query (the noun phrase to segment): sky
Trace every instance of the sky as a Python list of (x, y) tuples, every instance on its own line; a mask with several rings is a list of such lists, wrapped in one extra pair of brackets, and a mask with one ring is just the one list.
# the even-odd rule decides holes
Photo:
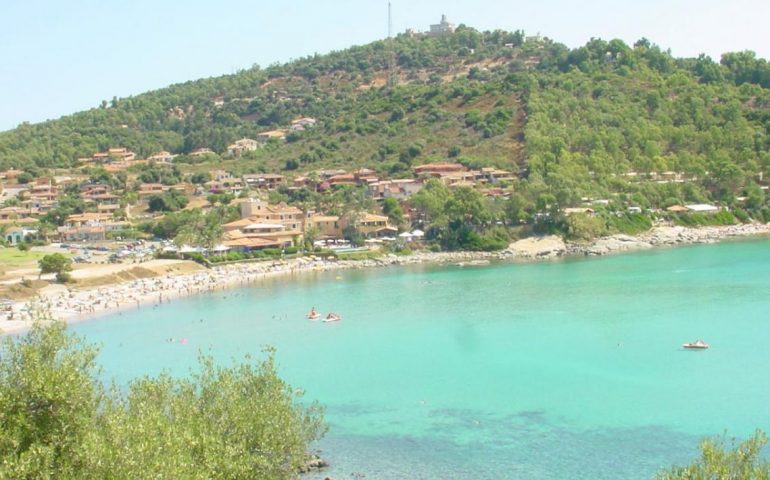
[[(38, 122), (98, 106), (102, 100), (133, 95), (184, 81), (230, 73), (257, 64), (263, 66), (370, 42), (387, 36), (387, 0), (301, 0), (285, 1), (239, 0), (0, 0), (0, 131), (11, 129), (23, 122)], [(425, 30), (445, 13), (451, 22), (485, 30), (523, 30), (529, 35), (539, 33), (573, 48), (586, 43), (592, 36), (606, 39), (619, 38), (631, 44), (643, 36), (681, 58), (705, 53), (717, 61), (724, 51), (754, 50), (761, 57), (770, 58), (770, 0), (608, 0), (588, 1), (560, 0), (392, 0), (394, 34), (409, 28)]]

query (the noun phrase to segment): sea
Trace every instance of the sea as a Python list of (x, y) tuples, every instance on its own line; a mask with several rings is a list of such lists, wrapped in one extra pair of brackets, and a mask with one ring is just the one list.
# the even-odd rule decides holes
[[(104, 379), (122, 385), (140, 376), (168, 372), (182, 377), (196, 368), (199, 353), (209, 354), (224, 365), (242, 361), (248, 355), (259, 359), (266, 346), (274, 347), (281, 377), (324, 406), (329, 432), (313, 446), (332, 466), (309, 478), (421, 479), (647, 479), (671, 465), (688, 463), (699, 454), (698, 443), (706, 437), (742, 440), (759, 428), (770, 432), (770, 384), (767, 367), (770, 362), (770, 239), (751, 240), (663, 249), (603, 257), (525, 263), (505, 262), (476, 267), (425, 265), (317, 273), (271, 278), (248, 288), (226, 290), (124, 312), (74, 325), (72, 329), (100, 346)], [(342, 322), (325, 323), (304, 318), (309, 309), (342, 314)], [(711, 344), (707, 351), (684, 350), (682, 344), (700, 338)]]

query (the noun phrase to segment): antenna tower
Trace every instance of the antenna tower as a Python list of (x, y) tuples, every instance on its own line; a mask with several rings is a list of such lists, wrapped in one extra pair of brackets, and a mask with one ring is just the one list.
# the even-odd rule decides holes
[(387, 86), (392, 89), (396, 83), (396, 58), (394, 44), (392, 34), (392, 9), (391, 2), (388, 2), (388, 37), (387, 42), (388, 58)]

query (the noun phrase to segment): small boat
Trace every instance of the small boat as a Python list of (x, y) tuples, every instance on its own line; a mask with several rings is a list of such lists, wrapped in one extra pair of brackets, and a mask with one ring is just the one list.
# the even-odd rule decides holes
[(307, 313), (306, 317), (310, 320), (315, 320), (319, 319), (321, 315), (316, 311), (313, 309), (311, 309), (311, 311)]
[(709, 344), (704, 341), (699, 339), (694, 342), (687, 343), (683, 344), (683, 348), (688, 349), (707, 349), (709, 348)]
[(332, 322), (341, 321), (342, 317), (339, 315), (335, 313), (330, 312), (324, 319), (323, 322)]

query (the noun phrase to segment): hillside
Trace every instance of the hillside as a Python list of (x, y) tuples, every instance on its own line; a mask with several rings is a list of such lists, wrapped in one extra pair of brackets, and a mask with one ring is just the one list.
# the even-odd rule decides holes
[[(390, 43), (383, 41), (261, 69), (256, 67), (236, 74), (184, 83), (138, 96), (104, 102), (100, 107), (56, 120), (0, 133), (0, 168), (14, 167), (31, 170), (77, 166), (77, 159), (114, 146), (128, 147), (143, 158), (163, 149), (181, 155), (176, 162), (193, 172), (195, 162), (184, 155), (204, 146), (223, 156), (207, 160), (236, 173), (367, 167), (390, 177), (410, 176), (412, 165), (453, 158), (471, 167), (496, 166), (530, 175), (519, 188), (529, 202), (575, 204), (582, 198), (622, 193), (643, 206), (659, 206), (680, 201), (718, 200), (727, 202), (762, 180), (770, 164), (770, 65), (750, 52), (726, 54), (719, 64), (708, 58), (677, 59), (643, 39), (631, 47), (618, 40), (594, 40), (574, 51), (548, 39), (525, 38), (522, 32), (480, 32), (461, 26), (454, 34), (435, 38), (401, 35)], [(297, 116), (318, 118), (318, 127), (288, 136), (286, 142), (269, 142), (267, 146), (236, 160), (223, 155), (229, 143), (271, 129), (284, 128)], [(391, 52), (397, 66), (396, 86), (386, 87)], [(676, 180), (666, 183), (637, 181), (656, 178), (665, 171)]]

